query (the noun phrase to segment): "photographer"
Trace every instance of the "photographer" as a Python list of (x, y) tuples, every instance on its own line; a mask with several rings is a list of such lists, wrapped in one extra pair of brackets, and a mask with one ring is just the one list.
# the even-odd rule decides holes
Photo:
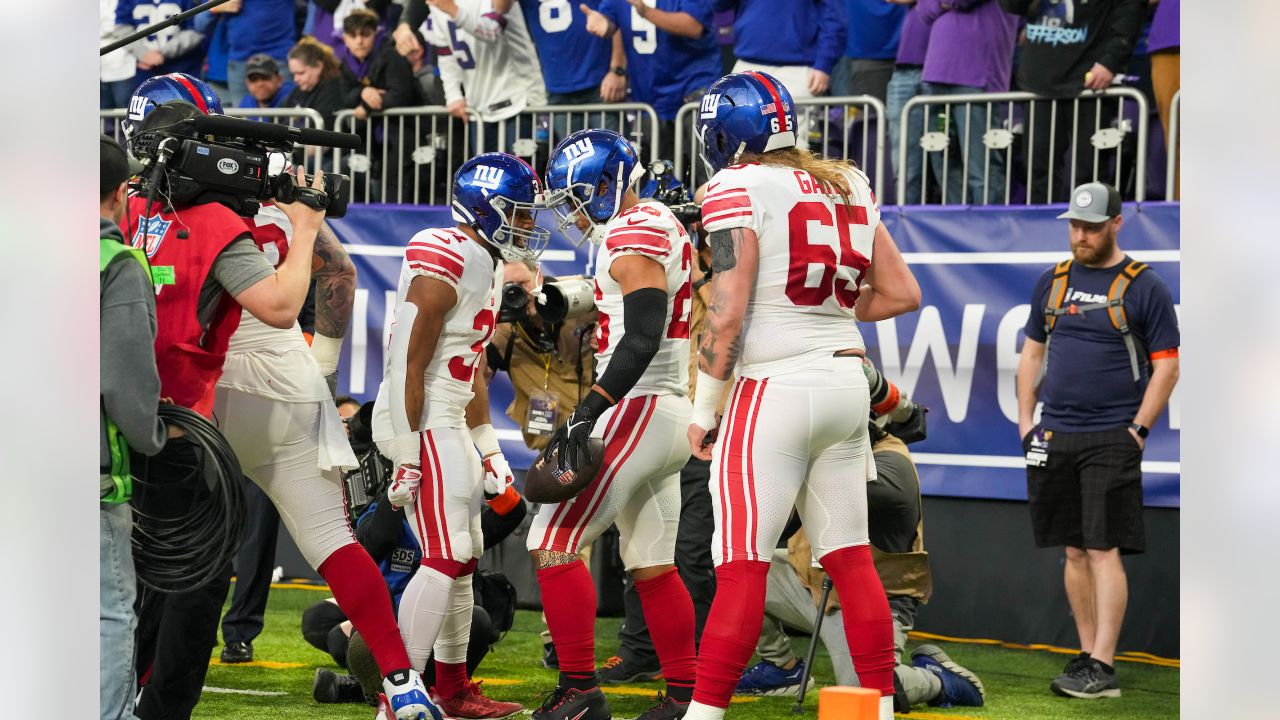
[(140, 252), (124, 245), (119, 223), (124, 219), (128, 178), (136, 171), (114, 139), (101, 136), (100, 257), (100, 410), (101, 426), (100, 469), (100, 648), (114, 648), (114, 653), (103, 652), (100, 673), (100, 713), (102, 720), (132, 719), (135, 693), (132, 660), (136, 618), (133, 607), (137, 588), (130, 538), (132, 526), (129, 456), (130, 450), (149, 456), (160, 452), (166, 441), (166, 425), (157, 415), (161, 386), (150, 346), (156, 336), (156, 320), (149, 266)]
[[(236, 213), (258, 205), (223, 187), (206, 187), (181, 153), (197, 135), (193, 127), (202, 115), (221, 113), (220, 105), (208, 86), (189, 76), (168, 75), (145, 82), (133, 99), (126, 128), (135, 154), (151, 161), (140, 193), (130, 200), (130, 217), (137, 225), (133, 244), (144, 247), (157, 270), (159, 331), (156, 346), (163, 395), (208, 417), (213, 414), (214, 388), (231, 353), (218, 413), (245, 472), (271, 497), (308, 560), (319, 569), (359, 625), (366, 624), (371, 648), (387, 675), (386, 693), (406, 718), (426, 702), (425, 690), (411, 671), (386, 596), (376, 591), (377, 569), (352, 539), (343, 514), (335, 467), (355, 466), (323, 378), (334, 371), (350, 305), (329, 331), (321, 330), (313, 356), (295, 323), (307, 293), (314, 255), (340, 251), (335, 240), (316, 243), (330, 199), (322, 173), (307, 188), (292, 191), (302, 202), (281, 202), (284, 192), (276, 185), (275, 222), (250, 222)], [(140, 718), (186, 719), (199, 698), (231, 572), (227, 569), (221, 579), (189, 591), (161, 595), (153, 592), (143, 599), (139, 661), (144, 668), (154, 642), (154, 663), (137, 712)], [(194, 495), (190, 484), (164, 481), (199, 476), (188, 471), (201, 465), (189, 448), (159, 458), (150, 466), (149, 511), (165, 516), (184, 512)], [(218, 160), (218, 169), (227, 175), (224, 164), (239, 166), (230, 156)]]
[(521, 426), (526, 446), (535, 451), (545, 448), (554, 429), (567, 412), (577, 404), (592, 381), (596, 313), (593, 307), (585, 313), (550, 321), (540, 312), (539, 293), (542, 286), (540, 270), (534, 262), (507, 263), (504, 267), (504, 289), (502, 314), (487, 352), (489, 372), (507, 371), (516, 396), (506, 412), (508, 416)]
[[(915, 704), (981, 706), (984, 702), (984, 688), (975, 674), (953, 662), (937, 645), (919, 645), (911, 654), (910, 663), (902, 661), (907, 635), (913, 627), (920, 603), (927, 603), (933, 591), (927, 554), (923, 541), (923, 517), (918, 475), (906, 444), (925, 438), (924, 408), (914, 403), (864, 358), (863, 365), (872, 397), (871, 439), (876, 475), (867, 485), (870, 536), (874, 565), (886, 592), (893, 620), (895, 651), (895, 711), (906, 713)], [(743, 674), (734, 694), (779, 696), (796, 694), (805, 669), (802, 661), (793, 654), (786, 627), (812, 634), (825, 573), (814, 566), (811, 547), (797, 515), (793, 515), (771, 560), (767, 577), (766, 616), (756, 648), (762, 660)], [(857, 676), (850, 656), (839, 599), (833, 592), (825, 607), (820, 635), (830, 655), (838, 685), (857, 685)]]

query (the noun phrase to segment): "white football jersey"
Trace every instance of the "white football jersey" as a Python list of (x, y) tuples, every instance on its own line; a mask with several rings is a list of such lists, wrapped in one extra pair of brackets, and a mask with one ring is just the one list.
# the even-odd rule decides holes
[(459, 12), (456, 20), (433, 6), (421, 31), (428, 43), (442, 49), (438, 61), (447, 101), (451, 102), (465, 96), (468, 106), (476, 111), (485, 122), (495, 122), (515, 116), (526, 107), (546, 105), (546, 94), (539, 60), (520, 7), (515, 6), (505, 15), (495, 12), (492, 0), (457, 0)]
[(621, 213), (604, 227), (605, 238), (598, 248), (596, 261), (595, 292), (598, 313), (596, 367), (597, 378), (603, 376), (614, 350), (625, 334), (623, 315), (623, 295), (620, 285), (609, 273), (613, 262), (620, 257), (633, 254), (650, 258), (662, 264), (666, 277), (668, 301), (664, 334), (657, 353), (627, 397), (653, 394), (686, 397), (688, 389), (689, 333), (692, 287), (691, 280), (692, 248), (688, 234), (680, 221), (662, 204), (650, 201), (643, 202)]
[[(442, 331), (425, 376), (425, 402), (418, 430), (446, 427), (462, 427), (464, 409), (473, 397), (472, 385), (478, 362), (494, 331), (503, 280), (503, 262), (494, 260), (482, 246), (456, 228), (436, 228), (420, 231), (409, 242), (401, 270), (396, 297), (397, 307), (406, 302), (407, 291), (414, 278), (421, 275), (445, 281), (457, 291), (457, 302), (445, 317)], [(380, 387), (375, 409), (375, 439), (391, 438), (388, 392), (403, 392), (398, 388), (389, 388), (385, 378)], [(383, 376), (390, 377), (390, 355), (388, 351)], [(410, 330), (393, 325), (391, 335)]]
[(759, 245), (758, 275), (743, 324), (742, 347), (738, 370), (742, 377), (761, 378), (823, 365), (835, 350), (865, 347), (855, 320), (854, 307), (865, 273), (870, 265), (875, 231), (881, 215), (865, 173), (849, 167), (851, 193), (849, 202), (805, 171), (753, 163), (726, 167), (711, 178), (701, 210), (704, 226), (709, 233), (743, 227), (755, 232)]

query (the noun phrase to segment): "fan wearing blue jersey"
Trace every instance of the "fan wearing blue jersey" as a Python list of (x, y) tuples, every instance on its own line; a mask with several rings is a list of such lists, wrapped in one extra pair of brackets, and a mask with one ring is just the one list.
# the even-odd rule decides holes
[(587, 30), (598, 37), (609, 37), (621, 31), (631, 83), (631, 96), (634, 101), (652, 105), (663, 124), (661, 156), (674, 156), (669, 147), (674, 141), (674, 118), (683, 104), (701, 97), (702, 92), (722, 75), (722, 63), (711, 26), (713, 9), (711, 0), (602, 0), (594, 11), (584, 2), (578, 8), (587, 15)]
[[(626, 99), (627, 91), (626, 57), (621, 36), (616, 33), (611, 40), (596, 37), (587, 31), (586, 23), (588, 15), (570, 0), (526, 0), (520, 4), (542, 65), (549, 104), (555, 106), (621, 102)], [(589, 118), (555, 115), (553, 144), (567, 134), (588, 127), (618, 129), (619, 123), (616, 114), (594, 113)], [(601, 0), (589, 0), (583, 4), (591, 8), (599, 7)]]
[[(135, 56), (137, 64), (136, 82), (140, 83), (151, 77), (174, 72), (182, 72), (199, 76), (204, 56), (204, 35), (196, 30), (192, 20), (188, 19), (180, 24), (158, 31), (128, 46), (128, 51)], [(160, 22), (189, 9), (198, 3), (193, 0), (121, 0), (116, 7), (117, 32), (121, 34), (131, 33)]]

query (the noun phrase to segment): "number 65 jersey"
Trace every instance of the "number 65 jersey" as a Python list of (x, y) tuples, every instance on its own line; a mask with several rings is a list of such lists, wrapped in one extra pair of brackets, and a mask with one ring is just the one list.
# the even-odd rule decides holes
[(750, 163), (725, 167), (710, 180), (701, 210), (704, 226), (709, 233), (740, 228), (754, 230), (759, 246), (758, 273), (743, 325), (739, 375), (755, 379), (826, 366), (834, 351), (865, 346), (855, 321), (854, 308), (865, 273), (870, 266), (875, 232), (881, 217), (866, 175), (850, 165), (850, 195), (848, 200), (809, 173), (793, 168)]
[[(503, 262), (494, 260), (486, 249), (456, 228), (439, 228), (420, 231), (408, 243), (396, 293), (396, 309), (405, 303), (410, 284), (419, 275), (443, 281), (455, 289), (458, 300), (445, 316), (441, 334), (424, 378), (425, 398), (419, 430), (465, 426), (464, 411), (473, 396), (472, 384), (479, 360), (493, 334), (503, 281)], [(384, 379), (379, 389), (373, 421), (374, 438), (382, 441), (394, 435), (391, 424), (389, 392), (404, 393), (402, 388), (389, 386), (397, 333), (410, 333), (411, 327), (392, 326), (384, 366)]]
[(692, 246), (682, 223), (662, 203), (642, 201), (609, 221), (596, 259), (595, 294), (599, 317), (597, 329), (596, 377), (603, 376), (617, 345), (625, 335), (622, 288), (610, 274), (611, 265), (619, 258), (628, 255), (638, 255), (652, 259), (662, 265), (666, 278), (668, 304), (662, 337), (657, 353), (627, 397), (633, 397), (652, 394), (685, 397), (688, 391), (689, 329), (692, 290), (691, 281)]

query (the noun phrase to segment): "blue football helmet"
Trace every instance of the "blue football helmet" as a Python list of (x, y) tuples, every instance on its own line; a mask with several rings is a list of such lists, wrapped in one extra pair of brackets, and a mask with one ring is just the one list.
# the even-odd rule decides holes
[(192, 105), (203, 114), (222, 115), (223, 110), (220, 100), (215, 92), (204, 82), (190, 75), (183, 73), (170, 73), (153, 77), (143, 82), (135, 91), (130, 100), (129, 106), (123, 126), (126, 138), (131, 139), (145, 117), (159, 106), (172, 101), (181, 101)]
[(760, 153), (796, 146), (796, 113), (792, 96), (782, 83), (765, 73), (750, 71), (725, 76), (712, 85), (702, 97), (695, 129), (701, 145), (702, 158), (713, 174), (737, 161), (744, 152)]
[(536, 222), (536, 213), (546, 207), (541, 181), (533, 168), (520, 158), (504, 153), (492, 152), (481, 154), (463, 163), (454, 176), (452, 209), (453, 219), (473, 228), (509, 262), (536, 259), (546, 247), (550, 234), (548, 230), (536, 227), (526, 230), (510, 224), (516, 211), (528, 211)]
[(561, 219), (559, 229), (564, 230), (580, 217), (585, 218), (590, 229), (583, 237), (598, 243), (601, 239), (599, 230), (618, 214), (624, 194), (644, 176), (645, 170), (630, 142), (614, 131), (605, 129), (590, 129), (576, 132), (566, 137), (553, 151), (548, 161), (548, 189), (554, 199), (552, 204)]

